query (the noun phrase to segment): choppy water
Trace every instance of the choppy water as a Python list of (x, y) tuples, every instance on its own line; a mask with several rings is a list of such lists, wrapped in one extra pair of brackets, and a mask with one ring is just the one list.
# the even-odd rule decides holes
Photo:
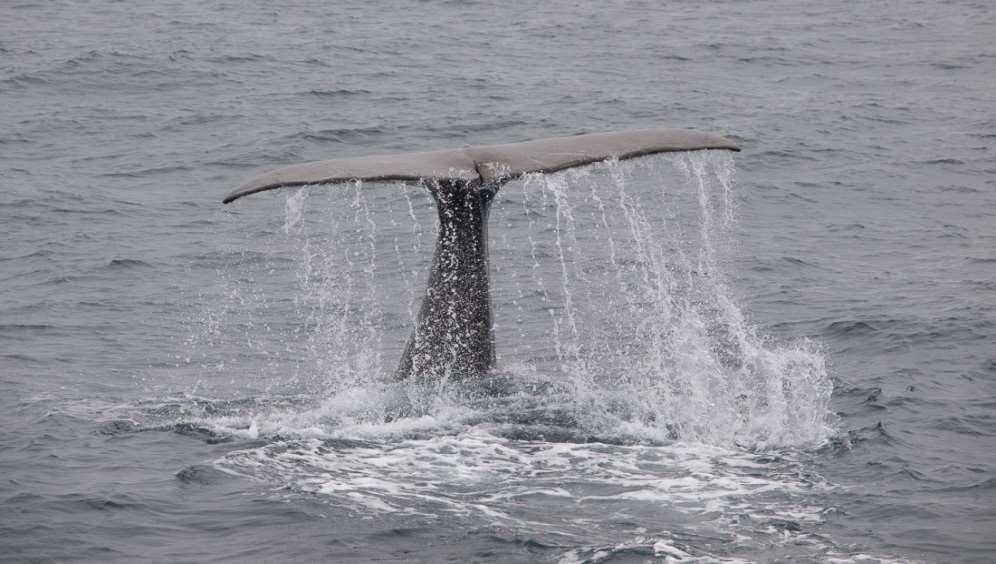
[[(996, 530), (996, 194), (996, 16), (985, 2), (794, 3), (790, 2), (495, 5), (471, 2), (250, 4), (163, 2), (153, 6), (99, 2), (5, 3), (0, 9), (0, 551), (10, 561), (234, 561), (759, 562), (991, 561)], [(420, 388), (385, 383), (407, 336), (433, 243), (431, 202), (417, 187), (365, 185), (265, 194), (222, 208), (220, 196), (263, 167), (309, 160), (651, 126), (690, 127), (728, 135), (745, 151), (665, 156), (528, 179), (503, 186), (490, 223), (500, 370), (479, 385)]]

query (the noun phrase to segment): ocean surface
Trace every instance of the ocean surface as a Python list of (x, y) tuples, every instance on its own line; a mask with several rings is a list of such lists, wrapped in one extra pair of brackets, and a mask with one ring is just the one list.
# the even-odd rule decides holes
[[(506, 2), (137, 2), (9, 0), (0, 4), (0, 562), (993, 562), (996, 558), (996, 12), (986, 1)], [(220, 198), (257, 172), (281, 165), (330, 158), (519, 141), (550, 136), (651, 127), (687, 128), (725, 135), (744, 149), (664, 155), (530, 177), (503, 186), (491, 213), (490, 243), (499, 369), (475, 383), (399, 384), (391, 380), (425, 285), (435, 232), (432, 202), (419, 186), (370, 183), (273, 191), (223, 206)]]

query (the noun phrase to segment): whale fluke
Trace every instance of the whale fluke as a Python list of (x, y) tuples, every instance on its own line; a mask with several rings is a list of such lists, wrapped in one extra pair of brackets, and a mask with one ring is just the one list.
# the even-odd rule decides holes
[(566, 136), (516, 143), (481, 146), (470, 148), (328, 160), (287, 166), (257, 176), (223, 198), (223, 203), (227, 204), (247, 195), (279, 188), (316, 184), (330, 184), (354, 181), (440, 181), (479, 182), (483, 184), (501, 183), (532, 172), (548, 173), (614, 158), (622, 160), (656, 153), (710, 149), (740, 150), (731, 141), (718, 136), (694, 131), (670, 129), (650, 129), (632, 131)]
[(460, 149), (329, 160), (283, 167), (257, 176), (222, 199), (226, 204), (251, 194), (283, 187), (363, 181), (410, 181), (422, 183), (436, 200), (439, 223), (436, 245), (427, 288), (416, 322), (396, 373), (397, 379), (465, 379), (479, 376), (494, 366), (495, 359), (487, 248), (487, 220), (489, 208), (501, 184), (530, 173), (553, 172), (614, 158), (622, 160), (656, 153), (714, 149), (739, 151), (738, 147), (723, 137), (692, 131), (668, 129), (643, 130), (558, 137), (531, 141)]

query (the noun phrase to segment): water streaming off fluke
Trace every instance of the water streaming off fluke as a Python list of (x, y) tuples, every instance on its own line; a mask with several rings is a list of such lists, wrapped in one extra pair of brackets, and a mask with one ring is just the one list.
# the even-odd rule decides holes
[[(274, 255), (290, 252), (296, 287), (279, 289), (291, 295), (300, 327), (286, 327), (261, 348), (282, 342), (295, 352), (294, 377), (326, 396), (348, 393), (377, 396), (357, 409), (331, 414), (322, 409), (321, 424), (305, 426), (340, 437), (356, 424), (368, 430), (391, 419), (454, 413), (467, 420), (480, 419), (480, 396), (501, 403), (503, 425), (513, 425), (509, 410), (557, 412), (556, 422), (579, 436), (613, 437), (618, 440), (682, 441), (767, 447), (817, 444), (830, 433), (828, 405), (831, 388), (824, 357), (812, 342), (774, 343), (751, 323), (729, 282), (736, 201), (733, 158), (726, 151), (699, 151), (620, 162), (610, 161), (554, 174), (533, 174), (503, 187), (493, 208), (491, 224), (492, 278), (499, 363), (493, 376), (480, 383), (389, 383), (389, 377), (423, 291), (433, 231), (432, 203), (421, 186), (354, 183), (312, 193), (302, 188), (287, 196), (283, 234), (275, 236)], [(281, 299), (244, 282), (254, 277), (235, 275), (231, 294), (250, 298), (262, 313)], [(261, 430), (293, 435), (293, 428), (269, 428), (264, 420)]]

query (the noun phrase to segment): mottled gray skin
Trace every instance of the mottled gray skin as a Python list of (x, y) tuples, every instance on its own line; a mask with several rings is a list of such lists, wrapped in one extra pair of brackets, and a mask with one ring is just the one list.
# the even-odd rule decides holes
[(613, 158), (628, 159), (657, 153), (711, 149), (740, 150), (733, 143), (721, 137), (694, 131), (661, 129), (566, 136), (516, 143), (448, 150), (330, 160), (289, 166), (259, 175), (225, 197), (226, 204), (245, 196), (282, 187), (355, 181), (416, 181), (425, 185), (436, 200), (439, 217), (439, 232), (426, 293), (411, 337), (402, 356), (396, 375), (398, 380), (463, 380), (480, 376), (494, 366), (495, 356), (487, 251), (487, 218), (490, 205), (501, 184), (532, 172), (549, 173)]
[(401, 358), (396, 374), (397, 379), (436, 380), (442, 378), (461, 380), (478, 376), (489, 370), (495, 363), (495, 346), (492, 328), (492, 307), (489, 286), (489, 273), (487, 221), (489, 209), (498, 189), (497, 184), (482, 185), (479, 181), (432, 182), (428, 187), (436, 202), (439, 219), (438, 235), (427, 288), (412, 335)]

